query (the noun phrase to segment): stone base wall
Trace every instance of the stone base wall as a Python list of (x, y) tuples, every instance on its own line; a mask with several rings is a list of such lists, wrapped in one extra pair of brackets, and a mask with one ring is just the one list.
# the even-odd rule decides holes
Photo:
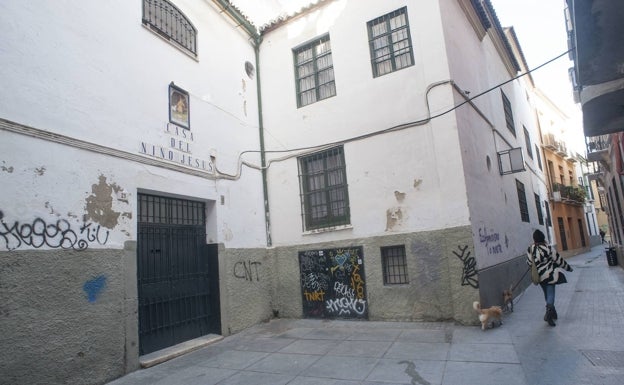
[(137, 256), (130, 244), (125, 250), (91, 249), (82, 251), (64, 250), (37, 250), (2, 252), (0, 256), (0, 360), (0, 384), (102, 384), (138, 367), (138, 344), (136, 328), (136, 317), (136, 270), (132, 281), (128, 282), (126, 273), (132, 271)]
[[(346, 248), (362, 246), (369, 320), (406, 321), (422, 321), (453, 320), (466, 324), (474, 324), (476, 319), (472, 304), (479, 296), (471, 228), (466, 226), (454, 228), (416, 233), (396, 234), (384, 236), (288, 247), (277, 247), (268, 251), (274, 256), (278, 275), (275, 302), (281, 317), (303, 318), (302, 286), (298, 255), (300, 251), (334, 248)], [(404, 245), (408, 272), (408, 283), (388, 285), (384, 284), (384, 279), (381, 254), (381, 247)]]
[(220, 286), (222, 335), (228, 335), (233, 334), (260, 322), (266, 321), (272, 317), (275, 307), (273, 303), (275, 284), (278, 278), (274, 259), (268, 255), (266, 249), (226, 249), (221, 245), (219, 249)]

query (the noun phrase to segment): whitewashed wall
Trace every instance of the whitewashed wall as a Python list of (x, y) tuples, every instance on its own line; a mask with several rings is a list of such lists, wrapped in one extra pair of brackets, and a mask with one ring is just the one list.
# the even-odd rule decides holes
[[(325, 144), (423, 119), (453, 105), (452, 94), (449, 87), (434, 87), (428, 95), (429, 111), (425, 99), (428, 85), (449, 79), (448, 66), (444, 54), (440, 14), (436, 2), (404, 1), (356, 1), (340, 0), (291, 21), (266, 35), (260, 49), (263, 108), (267, 150), (283, 150)], [(271, 210), (272, 238), (274, 245), (311, 243), (400, 232), (422, 231), (460, 226), (468, 223), (467, 199), (463, 181), (463, 172), (456, 125), (453, 115), (448, 114), (427, 124), (348, 143), (344, 147), (352, 226), (344, 230), (310, 235), (303, 232), (296, 158), (273, 162), (269, 169), (269, 195)], [(415, 65), (377, 78), (373, 79), (366, 22), (407, 5)], [(337, 95), (297, 109), (292, 49), (326, 33), (330, 36)], [(400, 209), (403, 219), (389, 228), (387, 215)], [(284, 153), (268, 155), (273, 159), (283, 157)]]
[[(457, 110), (466, 184), (468, 192), (471, 219), (478, 270), (502, 263), (524, 254), (531, 239), (532, 232), (537, 228), (545, 229), (538, 223), (534, 192), (539, 194), (542, 201), (547, 199), (544, 175), (537, 165), (534, 144), (540, 142), (535, 113), (528, 99), (527, 90), (531, 92), (531, 87), (526, 78), (519, 78), (472, 100), (476, 108), (466, 104)], [(451, 77), (461, 90), (468, 91), (467, 97), (473, 97), (516, 76), (515, 72), (510, 73), (503, 63), (490, 34), (486, 34), (481, 40), (457, 1), (441, 1), (448, 59), (451, 70)], [(507, 175), (500, 175), (497, 152), (516, 147), (522, 147), (526, 171)], [(530, 222), (522, 222), (518, 202), (516, 179), (524, 183)], [(501, 88), (512, 105), (516, 136), (512, 134), (506, 125), (501, 94)], [(529, 131), (534, 159), (527, 157), (523, 126)], [(464, 102), (465, 98), (456, 93), (456, 103)], [(542, 208), (545, 219), (546, 213)]]
[[(260, 171), (245, 169), (237, 181), (215, 180), (209, 175), (215, 166), (224, 173), (238, 174), (238, 153), (247, 150), (258, 150), (258, 109), (256, 83), (245, 74), (245, 60), (255, 64), (254, 49), (247, 37), (221, 14), (217, 13), (212, 3), (183, 0), (174, 2), (198, 29), (196, 59), (180, 51), (141, 24), (141, 1), (111, 1), (107, 2), (73, 1), (53, 2), (8, 0), (0, 4), (0, 60), (2, 87), (0, 91), (0, 118), (23, 125), (163, 163), (173, 163), (149, 155), (151, 144), (168, 150), (172, 143), (190, 146), (191, 156), (206, 165), (173, 171), (128, 160), (119, 168), (102, 156), (100, 162), (85, 158), (70, 146), (61, 146), (52, 154), (39, 139), (34, 141), (0, 130), (0, 140), (7, 149), (0, 156), (1, 165), (14, 171), (0, 173), (0, 180), (15, 187), (4, 188), (0, 203), (6, 221), (30, 221), (37, 217), (54, 219), (58, 213), (82, 219), (91, 185), (99, 183), (100, 176), (122, 188), (126, 196), (113, 196), (117, 209), (127, 213), (122, 224), (111, 232), (107, 247), (120, 247), (124, 240), (136, 239), (136, 191), (150, 191), (213, 202), (210, 220), (209, 241), (222, 243), (227, 247), (261, 247), (265, 245), (264, 214)], [(166, 129), (168, 120), (168, 86), (172, 82), (190, 93), (190, 123), (193, 140)], [(259, 155), (251, 153), (245, 159), (259, 164)], [(201, 173), (209, 178), (185, 175), (186, 171)], [(45, 174), (33, 176), (36, 169), (46, 169)]]

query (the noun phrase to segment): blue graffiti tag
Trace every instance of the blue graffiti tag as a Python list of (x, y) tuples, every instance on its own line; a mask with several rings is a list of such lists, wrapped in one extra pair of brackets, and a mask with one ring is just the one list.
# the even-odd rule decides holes
[(94, 303), (101, 292), (106, 286), (106, 278), (103, 274), (93, 279), (86, 281), (84, 285), (83, 284), (83, 289), (87, 295), (89, 303)]

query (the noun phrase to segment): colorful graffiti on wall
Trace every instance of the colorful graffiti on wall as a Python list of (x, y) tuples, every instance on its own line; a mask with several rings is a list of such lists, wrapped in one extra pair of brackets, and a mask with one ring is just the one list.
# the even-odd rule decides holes
[(368, 318), (368, 306), (366, 293), (362, 246), (353, 248), (316, 250), (299, 252), (299, 256), (304, 316), (312, 318)]

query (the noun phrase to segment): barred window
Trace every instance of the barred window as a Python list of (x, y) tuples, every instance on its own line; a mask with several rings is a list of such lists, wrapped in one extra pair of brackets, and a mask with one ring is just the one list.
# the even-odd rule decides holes
[(142, 23), (158, 34), (162, 37), (193, 56), (197, 56), (197, 30), (189, 20), (177, 7), (167, 0), (143, 0)]
[(329, 34), (324, 36), (293, 50), (295, 65), (295, 71), (297, 87), (297, 104), (299, 108), (307, 105), (336, 95), (336, 90), (333, 66), (333, 62)]
[(299, 172), (303, 223), (305, 230), (325, 228), (350, 223), (350, 216), (346, 172), (343, 150), (342, 146), (299, 158)]
[(529, 133), (525, 126), (523, 126), (523, 130), (525, 139), (526, 150), (528, 155), (532, 160), (533, 158), (533, 151)]
[(523, 222), (530, 222), (528, 207), (524, 184), (516, 179), (517, 192), (520, 210), (521, 218)]
[(509, 130), (514, 136), (515, 137), (516, 135), (515, 126), (513, 118), (513, 113), (511, 103), (504, 93), (504, 92), (501, 91), (502, 100), (503, 104), (506, 123), (506, 125)]
[(544, 225), (544, 221), (543, 214), (541, 208), (541, 203), (540, 198), (538, 194), (534, 194), (535, 201), (538, 219), (538, 223), (541, 225)]
[(367, 23), (373, 76), (377, 77), (410, 66), (414, 64), (413, 53), (406, 7), (402, 8), (370, 21)]
[(405, 284), (409, 283), (407, 269), (405, 249), (404, 245), (397, 246), (383, 247), (382, 246), (381, 251), (384, 285), (399, 284)]

